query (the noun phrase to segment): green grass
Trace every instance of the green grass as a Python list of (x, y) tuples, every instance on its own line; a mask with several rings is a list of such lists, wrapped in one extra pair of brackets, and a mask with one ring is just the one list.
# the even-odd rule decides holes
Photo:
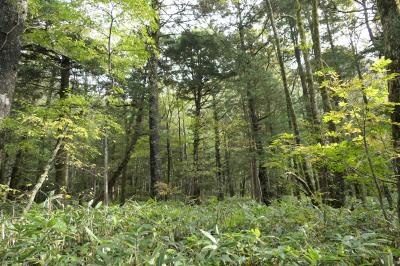
[(288, 198), (267, 207), (248, 200), (235, 198), (222, 202), (211, 200), (201, 205), (193, 206), (178, 202), (130, 202), (123, 207), (116, 206), (100, 207), (94, 209), (70, 205), (63, 210), (50, 210), (38, 205), (30, 212), (22, 217), (11, 218), (8, 214), (0, 219), (4, 234), (0, 240), (0, 264), (7, 265), (22, 263), (44, 265), (393, 265), (400, 251), (396, 247), (396, 238), (399, 242), (399, 231), (394, 225), (388, 226), (382, 218), (378, 207), (372, 201), (367, 207), (357, 206), (353, 212), (347, 209), (315, 208), (307, 202)]

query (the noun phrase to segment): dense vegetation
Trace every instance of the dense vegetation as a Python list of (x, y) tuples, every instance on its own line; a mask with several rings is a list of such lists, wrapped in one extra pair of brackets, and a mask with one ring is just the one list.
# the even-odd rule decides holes
[(145, 265), (393, 265), (400, 264), (400, 74), (400, 7), (397, 0), (13, 0), (2, 0), (0, 4), (0, 264), (62, 264)]
[(1, 220), (5, 227), (5, 239), (1, 242), (0, 249), (3, 264), (27, 262), (51, 265), (58, 264), (105, 265), (275, 265), (394, 265), (394, 256), (398, 256), (400, 251), (393, 247), (399, 236), (399, 231), (387, 225), (380, 214), (378, 206), (370, 200), (365, 207), (359, 206), (353, 211), (328, 207), (320, 208), (313, 208), (311, 203), (304, 200), (285, 199), (280, 202), (274, 202), (269, 208), (244, 198), (235, 198), (222, 202), (211, 200), (202, 205), (192, 206), (179, 202), (127, 202), (124, 207), (114, 206), (107, 208), (74, 207), (68, 206), (64, 209), (48, 209), (50, 202), (44, 203), (44, 207), (38, 206), (21, 219), (11, 219), (7, 217)]

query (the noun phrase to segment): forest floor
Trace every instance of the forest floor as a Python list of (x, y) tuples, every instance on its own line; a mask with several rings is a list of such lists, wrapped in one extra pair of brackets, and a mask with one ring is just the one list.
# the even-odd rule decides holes
[(366, 206), (353, 204), (354, 210), (325, 207), (316, 208), (306, 201), (299, 201), (293, 198), (286, 198), (267, 207), (246, 199), (233, 198), (222, 202), (211, 199), (201, 205), (191, 206), (182, 202), (168, 201), (129, 202), (124, 206), (99, 206), (95, 208), (71, 206), (61, 209), (49, 209), (47, 205), (37, 205), (26, 215), (13, 218), (5, 212), (1, 217), (0, 264), (11, 265), (26, 262), (30, 265), (199, 265), (395, 265), (400, 255), (400, 229), (394, 225), (388, 225), (383, 219), (377, 204), (370, 200)]

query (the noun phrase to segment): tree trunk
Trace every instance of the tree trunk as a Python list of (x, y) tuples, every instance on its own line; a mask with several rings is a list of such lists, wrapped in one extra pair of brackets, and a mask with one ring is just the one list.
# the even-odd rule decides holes
[[(316, 70), (320, 72), (323, 68), (323, 65), (321, 53), (320, 39), (319, 26), (319, 18), (318, 14), (319, 0), (312, 0), (312, 27), (313, 47), (315, 56), (316, 66)], [(331, 205), (338, 208), (343, 206), (345, 202), (344, 183), (343, 173), (335, 172), (334, 175), (334, 181), (331, 187), (331, 194), (333, 197)], [(327, 88), (322, 85), (322, 79), (319, 80), (322, 103), (324, 113), (326, 114), (332, 111), (330, 100)], [(328, 130), (331, 132), (336, 132), (336, 126), (332, 121), (328, 121)], [(332, 137), (330, 140), (332, 142), (338, 142), (337, 138)]]
[[(66, 182), (68, 177), (67, 174), (68, 173), (67, 168), (68, 168), (67, 159), (68, 155), (64, 145), (61, 145), (54, 163), (55, 173), (55, 189), (57, 193), (61, 192), (61, 188), (66, 186)], [(59, 96), (60, 100), (65, 100), (68, 95), (69, 84), (71, 65), (71, 60), (67, 57), (63, 56), (61, 62), (60, 77), (60, 83)]]
[(8, 161), (9, 156), (7, 152), (6, 152), (4, 148), (6, 140), (6, 132), (0, 130), (0, 184), (5, 184), (6, 182), (6, 172)]
[[(327, 30), (327, 35), (330, 46), (330, 49), (334, 58), (337, 56), (335, 42), (334, 44), (334, 39), (333, 34), (331, 29), (331, 25), (330, 18), (328, 11), (324, 10), (323, 13), (326, 26)], [(341, 98), (336, 95), (335, 94), (332, 98), (332, 99), (335, 109), (337, 109), (339, 105), (340, 99)], [(343, 74), (341, 71), (340, 67), (336, 67), (337, 74), (338, 74), (340, 78)]]
[(221, 156), (220, 147), (221, 141), (220, 137), (219, 122), (216, 99), (214, 95), (213, 96), (213, 103), (212, 101), (213, 108), (214, 130), (214, 138), (215, 143), (214, 147), (215, 151), (215, 159), (216, 175), (218, 186), (218, 199), (223, 201), (224, 197), (224, 186), (223, 182)]
[(126, 199), (126, 195), (127, 177), (127, 172), (128, 164), (126, 164), (123, 169), (122, 171), (121, 178), (121, 189), (120, 200), (120, 204), (122, 207), (125, 203)]
[(252, 134), (255, 145), (256, 156), (257, 160), (256, 165), (258, 173), (258, 177), (260, 184), (262, 197), (262, 201), (266, 204), (270, 204), (270, 199), (271, 195), (269, 185), (269, 179), (266, 167), (264, 166), (265, 156), (265, 151), (262, 142), (260, 132), (260, 128), (257, 115), (256, 116), (255, 102), (255, 98), (253, 93), (249, 91), (250, 89), (249, 87), (247, 91), (249, 113), (250, 117)]
[(17, 75), (17, 66), (19, 61), (21, 46), (19, 41), (24, 29), (24, 24), (27, 14), (27, 0), (3, 0), (0, 5), (0, 122), (9, 114), (14, 93)]
[(295, 113), (288, 84), (287, 80), (286, 71), (284, 63), (280, 45), (280, 41), (277, 30), (275, 24), (272, 7), (270, 1), (271, 0), (267, 0), (267, 4), (269, 9), (268, 15), (271, 22), (272, 27), (275, 41), (276, 52), (280, 68), (280, 70), (284, 91), (287, 106), (291, 124), (295, 138), (297, 144), (300, 144), (300, 133), (298, 127), (296, 113)]
[(323, 12), (323, 13), (326, 26), (328, 39), (330, 47), (330, 48), (333, 54), (335, 54), (336, 51), (333, 38), (333, 34), (331, 29), (330, 18), (328, 13), (325, 9)]
[(159, 112), (159, 104), (158, 100), (159, 96), (158, 77), (158, 62), (157, 51), (159, 48), (159, 28), (160, 26), (159, 15), (161, 4), (158, 0), (152, 0), (152, 7), (156, 13), (156, 29), (150, 31), (150, 36), (154, 43), (148, 46), (150, 54), (148, 65), (148, 75), (149, 97), (149, 121), (150, 155), (150, 159), (149, 163), (150, 167), (150, 197), (157, 197), (157, 192), (155, 186), (157, 182), (161, 181), (162, 177), (162, 173), (160, 157), (160, 146), (159, 119), (160, 121)]
[[(116, 169), (111, 175), (108, 181), (108, 189), (111, 190), (115, 186), (116, 182), (122, 173), (124, 168), (128, 165), (130, 159), (134, 151), (136, 144), (138, 140), (142, 135), (142, 123), (144, 112), (143, 106), (144, 102), (144, 95), (142, 95), (141, 98), (136, 116), (134, 128), (134, 132), (131, 137), (123, 158)], [(96, 204), (104, 198), (104, 189), (93, 202), (91, 206), (96, 206)]]
[[(266, 204), (270, 204), (270, 197), (271, 195), (269, 185), (269, 177), (267, 171), (267, 169), (264, 165), (265, 157), (266, 155), (264, 150), (260, 133), (260, 127), (256, 110), (256, 97), (254, 89), (250, 82), (250, 80), (246, 80), (245, 84), (246, 88), (247, 104), (249, 112), (249, 118), (250, 120), (252, 140), (254, 141), (254, 145), (256, 153), (256, 167), (258, 171), (258, 177), (260, 185), (261, 191), (261, 197), (262, 201)], [(242, 55), (244, 58), (241, 63), (240, 68), (242, 78), (247, 79), (246, 69), (250, 63), (251, 59), (247, 58), (249, 55), (245, 43), (245, 30), (243, 22), (242, 13), (242, 9), (239, 2), (237, 5), (237, 15), (239, 20), (238, 29), (240, 41), (240, 48)]]
[[(310, 60), (309, 51), (307, 47), (307, 41), (303, 21), (301, 11), (302, 13), (302, 8), (300, 2), (300, 0), (296, 0), (296, 12), (297, 28), (299, 32), (300, 38), (300, 47), (302, 48), (305, 70), (307, 85), (309, 94), (310, 108), (311, 113), (313, 122), (314, 133), (319, 134), (319, 130), (317, 128), (319, 124), (318, 115), (318, 108), (317, 108), (315, 92), (313, 76)], [(317, 136), (318, 139), (321, 136)]]
[(24, 209), (24, 213), (28, 212), (30, 209), (34, 201), (37, 194), (45, 181), (48, 177), (49, 171), (51, 167), (52, 163), (53, 163), (62, 144), (62, 140), (58, 139), (57, 143), (52, 153), (52, 157), (48, 160), (46, 165), (42, 173), (33, 189), (29, 192), (28, 202)]
[[(250, 169), (252, 181), (252, 195), (254, 199), (258, 202), (262, 202), (262, 195), (261, 186), (258, 173), (257, 166), (257, 156), (252, 128), (250, 119), (248, 118), (250, 117), (249, 113), (249, 109), (246, 105), (244, 97), (242, 97), (242, 106), (245, 120), (248, 121), (247, 134), (248, 138), (249, 154)], [(225, 142), (226, 144), (226, 140), (225, 138)], [(248, 103), (248, 98), (247, 101)]]
[(376, 40), (371, 27), (370, 24), (370, 22), (368, 12), (366, 0), (361, 0), (361, 4), (363, 8), (364, 21), (366, 26), (371, 43), (377, 48), (376, 45)]
[(225, 168), (224, 175), (225, 173), (225, 178), (226, 184), (227, 182), (229, 196), (231, 197), (235, 196), (234, 186), (231, 168), (231, 165), (230, 160), (231, 162), (230, 156), (230, 152), (229, 141), (227, 140), (226, 133), (224, 135), (224, 143), (225, 149), (224, 156), (225, 164)]
[[(275, 46), (279, 64), (284, 90), (288, 112), (290, 118), (290, 122), (293, 133), (295, 137), (296, 145), (300, 145), (301, 141), (300, 133), (298, 127), (296, 113), (295, 113), (288, 84), (287, 79), (286, 72), (280, 45), (280, 41), (277, 30), (275, 24), (272, 7), (270, 1), (271, 0), (267, 0), (269, 10), (268, 14), (270, 19), (273, 31), (275, 42)], [(304, 171), (304, 175), (308, 184), (308, 187), (312, 190), (313, 186), (312, 182), (307, 170), (307, 166), (304, 160), (302, 158), (299, 163), (303, 166)]]
[(179, 105), (177, 110), (178, 122), (178, 136), (179, 154), (179, 161), (182, 162), (183, 162), (184, 152), (183, 153), (182, 140), (182, 132), (181, 117), (180, 113), (181, 109)]
[(109, 180), (109, 176), (108, 178), (109, 172), (109, 153), (108, 142), (108, 138), (109, 137), (105, 136), (103, 144), (104, 154), (104, 166), (103, 179), (104, 191), (103, 195), (104, 205), (107, 206), (108, 206), (109, 200), (109, 194), (110, 190), (108, 182)]
[[(399, 43), (400, 35), (400, 9), (398, 1), (394, 0), (377, 0), (377, 4), (383, 29), (384, 37), (385, 56), (393, 61), (392, 62), (389, 67), (391, 73), (400, 73), (400, 41)], [(392, 125), (392, 136), (394, 148), (397, 154), (400, 150), (400, 76), (398, 76), (388, 82), (389, 96), (389, 101), (396, 104), (391, 115)], [(400, 157), (396, 155), (393, 161), (394, 172), (397, 179), (398, 201), (397, 208), (398, 218), (400, 223)]]
[(292, 22), (290, 22), (291, 26), (291, 37), (294, 47), (294, 51), (296, 62), (298, 67), (298, 71), (300, 78), (302, 89), (302, 94), (303, 104), (306, 110), (306, 120), (311, 124), (309, 125), (313, 125), (313, 116), (311, 112), (311, 109), (310, 100), (307, 82), (305, 73), (301, 59), (301, 50), (298, 43), (298, 39), (297, 36), (298, 34), (295, 27)]
[[(316, 71), (320, 71), (324, 68), (321, 54), (320, 37), (319, 25), (320, 25), (319, 21), (318, 10), (319, 4), (319, 0), (312, 0), (312, 30), (313, 48), (315, 57), (316, 65)], [(326, 87), (320, 85), (320, 91), (321, 93), (323, 110), (325, 114), (330, 112), (332, 110), (328, 92)], [(336, 131), (336, 126), (332, 121), (328, 121), (328, 126), (330, 131)], [(319, 82), (321, 85), (322, 81), (320, 78)]]
[(199, 200), (201, 192), (200, 189), (200, 172), (199, 151), (200, 143), (201, 111), (201, 102), (200, 91), (195, 97), (195, 114), (193, 134), (193, 156), (194, 174), (192, 182), (192, 195), (195, 200)]
[[(172, 114), (171, 110), (167, 110), (166, 124), (167, 136), (166, 146), (167, 156), (167, 182), (169, 185), (171, 181), (172, 169), (172, 155), (170, 135), (170, 121)], [(170, 106), (169, 108), (171, 108)]]
[(18, 173), (22, 159), (22, 155), (23, 155), (22, 149), (19, 149), (16, 154), (13, 166), (11, 170), (9, 181), (9, 187), (12, 189), (17, 189), (20, 180), (16, 177), (18, 177)]

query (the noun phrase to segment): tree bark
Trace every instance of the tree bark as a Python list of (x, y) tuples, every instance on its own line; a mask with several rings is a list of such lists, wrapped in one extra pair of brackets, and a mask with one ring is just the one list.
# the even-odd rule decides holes
[(161, 4), (158, 0), (152, 0), (152, 7), (156, 13), (156, 19), (155, 17), (157, 28), (154, 30), (150, 30), (149, 37), (153, 40), (153, 44), (148, 46), (150, 54), (148, 65), (148, 75), (149, 97), (149, 127), (150, 149), (150, 197), (157, 197), (157, 192), (155, 186), (157, 182), (161, 181), (162, 177), (162, 173), (160, 157), (160, 144), (159, 121), (160, 120), (159, 113), (159, 104), (158, 69), (158, 62), (157, 51), (159, 48), (159, 28), (160, 26), (159, 15)]
[[(66, 175), (68, 174), (67, 167), (68, 167), (67, 160), (68, 154), (63, 143), (60, 148), (54, 163), (55, 173), (55, 189), (57, 192), (61, 192), (61, 188), (66, 186), (68, 176)], [(71, 70), (71, 60), (67, 57), (63, 56), (61, 61), (60, 76), (60, 83), (59, 96), (60, 100), (65, 100), (68, 96), (68, 91), (70, 83), (69, 82)]]
[(199, 200), (201, 192), (200, 183), (200, 173), (199, 150), (200, 144), (201, 112), (201, 98), (200, 94), (201, 90), (200, 89), (195, 91), (197, 91), (197, 92), (195, 96), (195, 114), (193, 134), (193, 157), (194, 175), (192, 181), (192, 195), (195, 200)]
[[(393, 61), (392, 62), (389, 67), (391, 73), (400, 73), (400, 44), (399, 40), (400, 36), (400, 9), (398, 1), (394, 0), (377, 0), (377, 4), (380, 15), (384, 36), (385, 56)], [(392, 133), (393, 145), (397, 154), (400, 150), (400, 76), (398, 76), (388, 82), (389, 96), (389, 101), (396, 104), (391, 115), (392, 127)], [(394, 172), (397, 179), (398, 200), (397, 207), (397, 212), (399, 221), (400, 223), (400, 157), (396, 155), (393, 161)]]
[(27, 0), (3, 0), (0, 5), (0, 122), (9, 114), (14, 93), (17, 75), (17, 67), (19, 60), (21, 47), (20, 38), (24, 29), (24, 24), (27, 14)]
[(22, 159), (23, 153), (22, 149), (19, 149), (16, 154), (13, 166), (11, 170), (9, 181), (9, 187), (12, 189), (17, 189), (20, 180), (18, 178), (18, 174), (20, 167), (20, 166)]

